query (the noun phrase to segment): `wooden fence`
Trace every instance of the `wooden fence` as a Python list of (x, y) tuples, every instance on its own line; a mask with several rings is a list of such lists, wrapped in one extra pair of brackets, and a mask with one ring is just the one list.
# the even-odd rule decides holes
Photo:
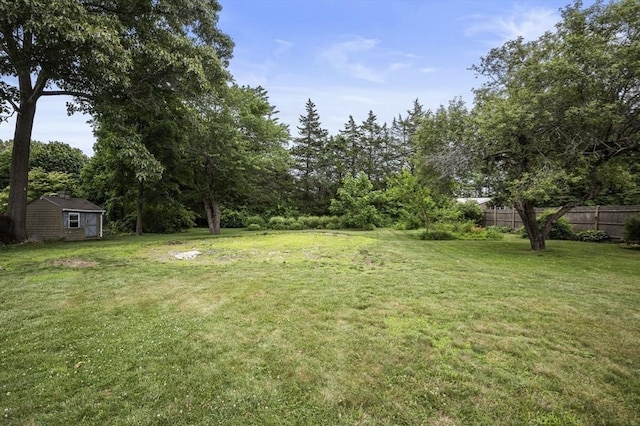
[[(633, 216), (640, 215), (640, 205), (635, 205), (631, 206), (583, 206), (575, 207), (563, 216), (573, 225), (573, 230), (577, 232), (585, 230), (601, 230), (605, 232), (613, 239), (622, 239), (624, 226), (627, 219)], [(484, 226), (508, 226), (513, 229), (517, 229), (522, 226), (522, 222), (517, 212), (514, 208), (491, 208), (484, 211)], [(536, 213), (538, 214), (550, 208), (537, 208)]]

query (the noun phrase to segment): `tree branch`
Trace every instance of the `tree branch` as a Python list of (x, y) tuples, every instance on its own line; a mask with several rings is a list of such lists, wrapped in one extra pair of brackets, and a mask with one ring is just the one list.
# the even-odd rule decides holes
[(77, 97), (87, 99), (93, 98), (89, 95), (85, 93), (81, 92), (64, 90), (58, 90), (56, 91), (42, 91), (41, 96), (52, 96), (65, 95)]

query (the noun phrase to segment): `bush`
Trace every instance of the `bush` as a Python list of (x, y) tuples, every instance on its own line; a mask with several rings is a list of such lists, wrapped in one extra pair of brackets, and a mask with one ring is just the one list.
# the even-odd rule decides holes
[(465, 221), (470, 221), (477, 225), (481, 225), (484, 219), (484, 212), (476, 201), (470, 200), (464, 203), (458, 203), (456, 207), (460, 220)]
[(246, 228), (247, 231), (260, 231), (262, 228), (259, 224), (255, 223), (249, 224)]
[(511, 233), (515, 232), (510, 226), (500, 225), (495, 226), (494, 224), (494, 226), (490, 226), (486, 228), (488, 232), (490, 231), (504, 234), (505, 233)]
[(301, 222), (297, 221), (293, 221), (295, 222), (290, 222), (287, 227), (287, 229), (292, 230), (301, 230), (306, 229), (304, 225)]
[(605, 241), (609, 239), (609, 237), (606, 232), (598, 230), (584, 230), (586, 231), (581, 231), (576, 234), (576, 236), (579, 241), (592, 242), (598, 242)]
[(288, 219), (282, 216), (274, 216), (270, 218), (267, 224), (268, 229), (278, 230), (282, 230), (287, 229)]
[(420, 240), (453, 240), (457, 239), (455, 235), (451, 232), (446, 230), (432, 230), (428, 231), (422, 231), (420, 234)]
[(248, 216), (245, 221), (246, 228), (253, 224), (257, 224), (258, 225), (262, 228), (266, 225), (266, 221), (262, 217), (257, 215), (252, 215), (254, 216)]
[[(147, 203), (143, 211), (142, 220), (144, 232), (153, 233), (175, 233), (192, 228), (195, 224), (196, 215), (185, 207), (175, 199), (167, 199), (160, 203), (151, 204)], [(135, 218), (132, 229), (135, 230)]]
[(320, 229), (324, 227), (321, 222), (321, 218), (317, 216), (299, 216), (298, 221), (303, 228), (304, 229)]
[(223, 209), (221, 217), (221, 228), (242, 228), (247, 225), (246, 220), (246, 215), (242, 212), (234, 210)]
[(623, 232), (623, 236), (624, 240), (628, 243), (640, 243), (640, 216), (635, 216), (628, 219), (625, 223)]

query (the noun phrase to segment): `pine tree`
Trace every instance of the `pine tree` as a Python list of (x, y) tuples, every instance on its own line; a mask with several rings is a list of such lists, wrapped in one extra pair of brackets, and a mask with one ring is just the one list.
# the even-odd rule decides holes
[(291, 154), (294, 159), (294, 176), (297, 182), (301, 210), (307, 213), (323, 213), (328, 207), (328, 199), (324, 201), (326, 190), (326, 171), (327, 167), (328, 131), (321, 127), (320, 118), (314, 103), (309, 99), (305, 106), (305, 114), (300, 116), (298, 130), (299, 137), (293, 139), (294, 145), (291, 149)]

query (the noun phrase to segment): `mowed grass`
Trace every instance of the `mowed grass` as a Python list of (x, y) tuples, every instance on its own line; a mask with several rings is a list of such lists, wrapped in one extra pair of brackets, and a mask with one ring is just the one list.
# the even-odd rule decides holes
[[(511, 237), (501, 241), (420, 241), (411, 233), (382, 230), (367, 232), (275, 232), (267, 234), (236, 231), (212, 237), (201, 231), (168, 236), (127, 237), (106, 241), (12, 246), (0, 248), (0, 407), (0, 424), (31, 425), (111, 424), (120, 425), (296, 425), (639, 424), (640, 402), (640, 251), (624, 250), (614, 245), (550, 241), (546, 253), (531, 253), (525, 240)], [(203, 253), (194, 260), (178, 260), (172, 255), (194, 249)]]

